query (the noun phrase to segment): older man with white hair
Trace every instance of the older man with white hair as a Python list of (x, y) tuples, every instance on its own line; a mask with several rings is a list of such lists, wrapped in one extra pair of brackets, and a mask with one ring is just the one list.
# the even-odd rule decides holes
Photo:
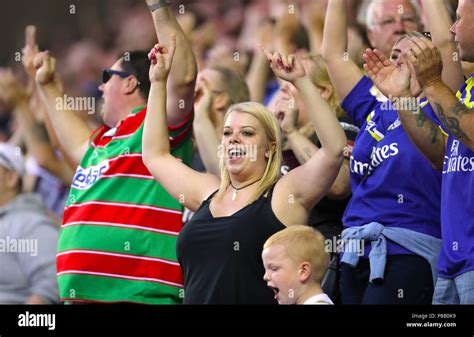
[(384, 53), (388, 57), (394, 44), (398, 38), (410, 32), (417, 31), (421, 31), (423, 27), (421, 21), (420, 15), (421, 11), (418, 3), (414, 0), (372, 0), (367, 8), (366, 16), (367, 36), (369, 41), (373, 48), (376, 48)]

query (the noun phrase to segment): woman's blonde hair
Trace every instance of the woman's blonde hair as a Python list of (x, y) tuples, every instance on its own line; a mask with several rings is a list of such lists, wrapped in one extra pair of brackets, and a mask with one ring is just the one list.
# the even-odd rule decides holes
[[(251, 203), (259, 198), (277, 182), (280, 177), (280, 169), (282, 160), (281, 137), (280, 127), (276, 118), (266, 107), (259, 103), (253, 102), (244, 102), (230, 106), (224, 118), (225, 121), (232, 112), (238, 112), (247, 113), (256, 118), (262, 126), (268, 141), (269, 149), (269, 155), (264, 173), (258, 183), (256, 191), (250, 196), (248, 203)], [(221, 185), (215, 197), (222, 198), (230, 183), (230, 176), (225, 165), (225, 154), (220, 156)], [(275, 143), (275, 148), (270, 147), (271, 143)]]
[(321, 283), (330, 261), (330, 256), (326, 249), (324, 236), (318, 231), (311, 227), (302, 225), (294, 225), (273, 234), (264, 244), (263, 249), (276, 245), (284, 245), (287, 256), (296, 264), (307, 262), (311, 264), (312, 273), (311, 277), (313, 281)]

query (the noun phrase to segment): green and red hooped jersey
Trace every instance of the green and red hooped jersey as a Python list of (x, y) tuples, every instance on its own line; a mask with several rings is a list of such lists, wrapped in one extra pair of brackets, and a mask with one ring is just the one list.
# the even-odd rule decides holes
[[(115, 131), (103, 125), (91, 136), (91, 143), (75, 174), (66, 206), (58, 244), (57, 269), (60, 297), (62, 301), (121, 302), (133, 302), (151, 304), (167, 304), (182, 303), (183, 276), (176, 255), (176, 239), (182, 227), (182, 216), (183, 206), (169, 195), (155, 180), (142, 161), (142, 134), (146, 108), (133, 110)], [(192, 157), (192, 113), (181, 125), (169, 128), (172, 154), (189, 165)]]

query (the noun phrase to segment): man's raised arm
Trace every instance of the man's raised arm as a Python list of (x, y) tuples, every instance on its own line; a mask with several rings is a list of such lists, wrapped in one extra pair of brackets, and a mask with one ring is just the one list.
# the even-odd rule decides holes
[(174, 59), (169, 78), (168, 85), (167, 109), (168, 125), (178, 125), (188, 116), (192, 109), (194, 97), (194, 86), (197, 74), (197, 63), (189, 42), (183, 31), (177, 21), (169, 5), (171, 0), (145, 0), (152, 14), (153, 20), (158, 41), (163, 44), (168, 48), (169, 38), (173, 33), (176, 37), (176, 45), (178, 46), (175, 52)]
[(58, 100), (63, 99), (63, 93), (59, 86), (55, 81), (55, 59), (49, 55), (49, 52), (42, 52), (35, 56), (34, 65), (37, 70), (36, 77), (36, 81), (41, 98), (44, 103), (54, 129), (60, 143), (64, 150), (76, 163), (80, 163), (88, 147), (88, 141), (92, 131), (83, 120), (76, 115), (74, 111), (66, 111), (58, 109)]

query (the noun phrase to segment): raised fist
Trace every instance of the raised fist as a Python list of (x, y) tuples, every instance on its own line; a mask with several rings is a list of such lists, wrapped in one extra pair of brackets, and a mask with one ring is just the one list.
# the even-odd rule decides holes
[(44, 51), (46, 52), (41, 52), (36, 55), (33, 61), (33, 65), (36, 70), (36, 75), (35, 79), (37, 84), (41, 85), (45, 85), (54, 82), (55, 73), (56, 59), (50, 56), (49, 51)]
[(148, 56), (151, 62), (149, 74), (150, 80), (151, 83), (158, 82), (166, 82), (168, 76), (172, 65), (172, 61), (176, 47), (176, 37), (173, 33), (170, 39), (169, 48), (162, 44), (156, 44), (154, 48), (150, 52)]

